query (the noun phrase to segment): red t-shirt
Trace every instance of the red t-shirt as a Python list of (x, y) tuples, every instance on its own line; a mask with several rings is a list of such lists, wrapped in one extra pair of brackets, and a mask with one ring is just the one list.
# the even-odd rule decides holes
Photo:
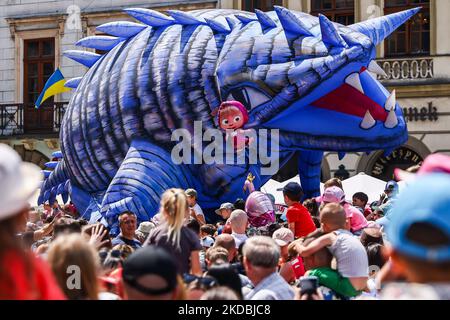
[(298, 238), (304, 237), (311, 233), (315, 231), (316, 229), (315, 225), (308, 210), (304, 206), (299, 203), (295, 203), (287, 209), (286, 217), (289, 224), (295, 223), (295, 237)]
[(17, 252), (9, 251), (4, 254), (1, 262), (3, 271), (3, 275), (7, 275), (8, 279), (0, 279), (0, 298), (11, 300), (65, 300), (66, 298), (64, 294), (58, 285), (50, 268), (46, 262), (35, 256), (31, 253), (26, 253), (29, 254), (31, 274), (27, 274), (24, 261), (22, 257)]

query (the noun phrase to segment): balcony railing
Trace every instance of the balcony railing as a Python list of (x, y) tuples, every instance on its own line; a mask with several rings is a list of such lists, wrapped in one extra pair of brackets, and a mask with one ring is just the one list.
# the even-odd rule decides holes
[(396, 59), (381, 59), (377, 61), (379, 65), (383, 68), (387, 75), (387, 77), (379, 76), (379, 80), (383, 80), (387, 81), (394, 80), (415, 80), (430, 79), (434, 78), (433, 63), (433, 58), (398, 58)]
[(57, 102), (43, 105), (39, 109), (35, 109), (33, 104), (16, 103), (0, 104), (0, 136), (4, 137), (6, 136), (29, 135), (56, 135), (59, 131), (68, 102)]

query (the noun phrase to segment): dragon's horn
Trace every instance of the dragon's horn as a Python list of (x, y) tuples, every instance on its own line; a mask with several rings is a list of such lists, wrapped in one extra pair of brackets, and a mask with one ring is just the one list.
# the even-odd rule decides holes
[(230, 28), (230, 29), (234, 29), (235, 25), (236, 27), (237, 22), (230, 17), (227, 17), (225, 18)]
[(214, 31), (218, 33), (227, 34), (231, 32), (231, 29), (227, 26), (226, 26), (221, 23), (217, 21), (205, 18), (205, 20), (209, 27)]
[(128, 21), (118, 21), (116, 22), (112, 22), (106, 23), (96, 27), (96, 30), (110, 35), (127, 39), (134, 36), (148, 26), (137, 23)]
[(289, 10), (283, 7), (279, 6), (274, 6), (274, 8), (280, 21), (283, 28), (286, 32), (290, 32), (296, 34), (300, 36), (313, 36), (308, 29), (300, 20), (296, 15)]
[(112, 49), (124, 39), (116, 37), (110, 36), (101, 35), (97, 36), (90, 36), (80, 39), (75, 45), (99, 50), (108, 51)]
[(74, 50), (68, 50), (64, 52), (64, 56), (73, 60), (89, 68), (93, 66), (102, 56), (102, 55), (91, 52), (86, 51)]
[(412, 9), (380, 17), (368, 20), (358, 23), (349, 26), (349, 28), (364, 34), (370, 38), (375, 45), (379, 44), (409, 19), (420, 11), (421, 7)]
[(255, 9), (255, 12), (258, 19), (263, 29), (268, 29), (277, 27), (276, 23), (269, 17), (269, 15), (262, 11), (257, 9)]
[(198, 19), (193, 15), (189, 13), (178, 10), (167, 10), (168, 14), (176, 21), (176, 23), (183, 25), (197, 25), (204, 24), (204, 22)]
[(327, 17), (321, 14), (319, 14), (319, 19), (322, 37), (322, 41), (327, 45), (347, 48), (348, 46), (346, 42), (344, 40), (339, 33), (339, 32), (334, 23), (330, 21)]
[(83, 77), (78, 77), (68, 80), (64, 85), (64, 87), (76, 89), (81, 81)]
[(251, 22), (257, 21), (258, 20), (254, 18), (250, 18), (246, 16), (240, 15), (235, 15), (236, 18), (244, 25), (245, 25)]
[(174, 19), (154, 10), (142, 8), (129, 8), (124, 10), (127, 14), (149, 26), (156, 27), (161, 27), (173, 24), (175, 22)]

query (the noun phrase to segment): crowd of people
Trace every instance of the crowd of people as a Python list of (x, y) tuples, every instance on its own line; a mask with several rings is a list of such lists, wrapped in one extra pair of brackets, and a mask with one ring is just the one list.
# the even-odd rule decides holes
[[(326, 182), (324, 192), (320, 197), (304, 200), (303, 190), (298, 183), (289, 183), (281, 189), (286, 207), (286, 214), (275, 213), (274, 197), (260, 193), (251, 199), (238, 199), (233, 203), (224, 203), (216, 210), (214, 220), (203, 212), (194, 189), (169, 189), (162, 193), (159, 212), (149, 221), (139, 221), (133, 212), (126, 211), (117, 216), (121, 233), (113, 236), (103, 223), (89, 223), (81, 218), (74, 204), (47, 203), (41, 207), (29, 208), (28, 201), (37, 189), (41, 179), (39, 168), (22, 161), (16, 152), (0, 143), (0, 299), (147, 300), (350, 300), (373, 299), (450, 299), (450, 158), (443, 155), (431, 155), (421, 167), (397, 174), (399, 178), (407, 178), (407, 186), (401, 193), (395, 180), (388, 182), (378, 201), (370, 203), (367, 195), (361, 191), (352, 196), (352, 204), (347, 200), (341, 181), (335, 178)], [(251, 206), (263, 204), (258, 212), (257, 217)]]

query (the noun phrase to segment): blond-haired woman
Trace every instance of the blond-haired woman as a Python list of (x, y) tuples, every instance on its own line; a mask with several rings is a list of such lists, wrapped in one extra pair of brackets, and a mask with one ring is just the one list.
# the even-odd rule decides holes
[(71, 234), (58, 237), (51, 245), (48, 251), (48, 260), (59, 285), (69, 299), (74, 300), (97, 300), (99, 297), (99, 284), (97, 278), (97, 273), (100, 269), (99, 262), (99, 257), (94, 247), (79, 234)]
[(181, 189), (172, 188), (164, 192), (161, 199), (160, 208), (160, 212), (162, 216), (161, 224), (151, 231), (145, 245), (151, 244), (164, 247), (168, 251), (173, 254), (178, 262), (179, 272), (181, 274), (189, 273), (201, 276), (202, 272), (200, 264), (199, 253), (202, 248), (198, 236), (191, 230), (184, 226), (185, 221), (189, 216), (189, 208), (185, 192)]

